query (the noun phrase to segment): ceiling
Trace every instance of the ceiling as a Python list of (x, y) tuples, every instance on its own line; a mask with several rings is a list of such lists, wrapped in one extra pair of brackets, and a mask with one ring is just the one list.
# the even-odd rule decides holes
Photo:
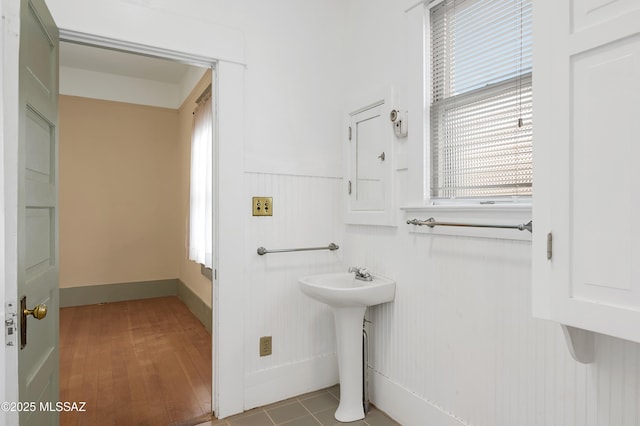
[(161, 82), (173, 84), (179, 84), (183, 77), (192, 66), (172, 61), (118, 51), (71, 43), (60, 42), (60, 67), (75, 68), (90, 71), (112, 74)]

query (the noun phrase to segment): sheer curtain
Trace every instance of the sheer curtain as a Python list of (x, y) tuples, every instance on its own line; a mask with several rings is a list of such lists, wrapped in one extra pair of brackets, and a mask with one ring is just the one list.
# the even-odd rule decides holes
[(189, 258), (210, 268), (213, 266), (213, 235), (212, 228), (213, 224), (212, 161), (212, 103), (211, 94), (207, 93), (200, 101), (194, 113), (194, 123), (192, 135), (191, 156), (190, 199), (189, 246)]

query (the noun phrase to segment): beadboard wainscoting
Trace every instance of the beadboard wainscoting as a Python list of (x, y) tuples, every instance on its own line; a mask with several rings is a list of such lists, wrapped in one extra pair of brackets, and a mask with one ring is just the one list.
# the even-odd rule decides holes
[(598, 425), (637, 426), (640, 419), (640, 345), (601, 335), (596, 336), (596, 362), (588, 366), (575, 362), (569, 354), (559, 325), (531, 318), (531, 242), (436, 235), (417, 235), (400, 228), (398, 232), (389, 229), (364, 226), (349, 226), (346, 231), (344, 245), (345, 262), (366, 265), (373, 271), (397, 280), (396, 298), (393, 303), (370, 308), (366, 317), (372, 321), (369, 328), (371, 381), (371, 401), (402, 424), (474, 425), (497, 426), (594, 426)]
[[(340, 190), (342, 179), (334, 178), (255, 173), (246, 173), (246, 243), (245, 368), (245, 409), (264, 405), (307, 392), (330, 386), (338, 382), (337, 365), (333, 317), (328, 306), (315, 301), (300, 292), (297, 278), (307, 275), (344, 270), (342, 245), (343, 231)], [(326, 246), (331, 242), (338, 244), (341, 249), (300, 252), (272, 253), (261, 256), (255, 251), (261, 246), (272, 249)], [(273, 197), (273, 216), (251, 216), (252, 196)], [(272, 336), (272, 356), (259, 357), (259, 340), (261, 336)]]

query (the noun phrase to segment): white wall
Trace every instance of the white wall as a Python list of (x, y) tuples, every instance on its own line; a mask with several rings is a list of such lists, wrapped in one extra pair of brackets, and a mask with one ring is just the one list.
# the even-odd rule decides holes
[(337, 102), (343, 91), (342, 81), (341, 45), (343, 38), (341, 1), (286, 1), (266, 2), (246, 0), (237, 2), (201, 2), (201, 7), (218, 21), (242, 30), (246, 38), (247, 87), (246, 110), (248, 122), (246, 144), (246, 170), (254, 172), (316, 176), (341, 176), (340, 139), (341, 108)]
[[(343, 250), (277, 253), (260, 256), (255, 252), (260, 245), (270, 249), (325, 246), (332, 242), (342, 245), (342, 233), (340, 195), (341, 179), (277, 174), (245, 173), (245, 192), (247, 199), (256, 195), (273, 196), (273, 217), (252, 217), (249, 211), (245, 211), (246, 235), (245, 257), (242, 262), (246, 265), (245, 328), (245, 407), (251, 408), (335, 384), (338, 378), (333, 319), (328, 307), (305, 296), (298, 288), (298, 278), (306, 275), (336, 271), (342, 269)], [(273, 335), (273, 355), (259, 358), (259, 337)]]
[[(400, 212), (397, 228), (346, 226), (344, 242), (344, 264), (361, 264), (397, 280), (396, 300), (391, 304), (370, 309), (368, 316), (372, 321), (371, 334), (372, 402), (405, 425), (439, 425), (530, 426), (638, 425), (640, 421), (640, 345), (604, 336), (596, 336), (596, 363), (589, 365), (578, 364), (569, 356), (559, 325), (531, 318), (531, 242), (457, 236), (415, 234), (404, 222), (410, 215)], [(346, 4), (345, 21), (350, 23), (349, 35), (344, 44), (353, 53), (346, 68), (347, 86), (352, 90), (392, 85), (398, 88), (399, 99), (409, 101), (413, 88), (406, 85), (410, 78), (407, 32), (411, 30), (405, 10), (411, 3), (386, 0), (349, 0)], [(396, 173), (399, 205), (415, 199), (408, 191), (410, 170)], [(410, 111), (409, 132), (415, 131), (419, 111)]]

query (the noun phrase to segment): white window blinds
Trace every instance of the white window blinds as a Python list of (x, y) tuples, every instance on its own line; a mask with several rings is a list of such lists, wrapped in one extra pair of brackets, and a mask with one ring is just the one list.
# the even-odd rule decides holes
[(531, 0), (446, 0), (430, 9), (431, 67), (431, 98), (430, 113), (431, 135), (431, 198), (493, 198), (531, 195), (532, 179), (532, 114), (531, 53), (532, 47), (531, 24)]

